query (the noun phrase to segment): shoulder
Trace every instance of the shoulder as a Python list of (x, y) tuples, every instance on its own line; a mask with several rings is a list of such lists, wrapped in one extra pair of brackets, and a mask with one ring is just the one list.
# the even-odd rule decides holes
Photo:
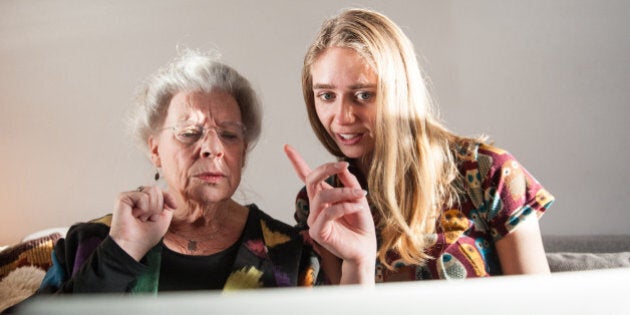
[(481, 144), (478, 148), (476, 161), (477, 167), (484, 178), (508, 185), (524, 185), (539, 188), (540, 184), (519, 162), (511, 153), (503, 149), (487, 144)]
[(459, 172), (464, 176), (466, 184), (475, 186), (480, 185), (485, 188), (495, 187), (499, 186), (507, 188), (511, 186), (526, 186), (538, 189), (540, 188), (540, 184), (517, 160), (511, 153), (504, 149), (485, 143), (474, 143), (455, 147), (455, 157)]
[[(107, 237), (110, 229), (109, 224), (111, 221), (111, 214), (86, 222), (76, 223), (70, 227), (64, 238), (59, 239), (54, 248), (53, 253), (53, 265), (58, 275), (58, 279), (64, 278), (63, 274), (71, 275), (76, 266), (80, 266), (87, 258)], [(60, 282), (55, 285), (60, 285)]]
[(460, 165), (470, 163), (478, 163), (499, 165), (506, 160), (516, 160), (508, 151), (490, 144), (474, 141), (461, 141), (452, 145), (456, 163)]
[(77, 245), (80, 243), (87, 241), (91, 242), (104, 240), (109, 233), (112, 215), (110, 213), (106, 215), (86, 222), (76, 223), (70, 227), (64, 241), (65, 245), (67, 246), (71, 244)]
[(493, 165), (497, 167), (501, 167), (505, 165), (512, 162), (517, 163), (516, 158), (512, 154), (505, 150), (488, 144), (480, 144), (478, 147), (478, 153), (477, 157), (480, 162), (484, 162), (487, 164)]
[(112, 218), (112, 214), (107, 214), (107, 215), (84, 222), (77, 223), (71, 226), (68, 233), (74, 232), (75, 233), (87, 233), (91, 234), (95, 233), (97, 234), (103, 231), (109, 231), (111, 224)]
[[(455, 160), (460, 173), (466, 177), (467, 181), (490, 179), (500, 177), (505, 172), (516, 169), (520, 170), (522, 168), (514, 156), (506, 150), (487, 143), (477, 142), (467, 142), (458, 143), (454, 146)], [(477, 178), (467, 178), (473, 176)]]

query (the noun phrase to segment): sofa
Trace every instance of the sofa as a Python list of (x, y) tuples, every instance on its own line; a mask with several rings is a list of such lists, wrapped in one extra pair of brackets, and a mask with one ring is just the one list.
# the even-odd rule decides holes
[(630, 235), (576, 235), (572, 236), (562, 235), (544, 235), (543, 241), (551, 272), (574, 271), (612, 268), (619, 267), (630, 267)]
[[(33, 294), (38, 287), (46, 271), (51, 265), (51, 254), (54, 244), (65, 235), (66, 229), (60, 228), (37, 232), (26, 237), (18, 244), (11, 246), (7, 246), (0, 251), (0, 312)], [(630, 267), (630, 235), (584, 235), (574, 236), (552, 235), (543, 235), (543, 241), (551, 272), (557, 273), (561, 272)]]

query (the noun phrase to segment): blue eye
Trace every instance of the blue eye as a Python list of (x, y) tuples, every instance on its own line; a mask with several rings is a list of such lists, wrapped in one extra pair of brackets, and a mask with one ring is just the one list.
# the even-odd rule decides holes
[(323, 92), (318, 94), (318, 98), (322, 100), (323, 101), (329, 101), (334, 99), (334, 94), (329, 92)]
[(374, 95), (373, 93), (369, 92), (360, 92), (356, 94), (357, 99), (361, 101), (368, 101), (372, 99)]

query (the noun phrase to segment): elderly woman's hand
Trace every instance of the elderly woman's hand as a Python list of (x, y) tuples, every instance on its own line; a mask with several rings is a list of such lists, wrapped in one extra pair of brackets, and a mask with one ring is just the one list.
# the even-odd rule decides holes
[(155, 186), (149, 187), (142, 187), (134, 191), (121, 193), (116, 200), (110, 232), (110, 237), (124, 250), (133, 258), (138, 261), (154, 246), (159, 242), (166, 232), (170, 224), (173, 215), (173, 211), (176, 207), (174, 200), (168, 193)]
[[(376, 236), (374, 223), (366, 197), (365, 192), (354, 175), (350, 173), (346, 162), (328, 163), (321, 166), (312, 171), (297, 152), (289, 146), (285, 146), (285, 151), (292, 163), (298, 175), (306, 185), (309, 198), (309, 216), (307, 222), (310, 228), (309, 233), (314, 240), (335, 255), (343, 260), (342, 266), (341, 283), (374, 283), (374, 267), (376, 256)], [(337, 175), (344, 187), (332, 187), (324, 181), (332, 175)]]

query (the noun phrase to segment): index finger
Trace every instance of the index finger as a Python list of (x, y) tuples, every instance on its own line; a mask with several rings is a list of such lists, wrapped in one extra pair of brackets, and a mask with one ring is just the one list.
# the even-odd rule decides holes
[(308, 165), (300, 155), (295, 148), (285, 143), (284, 149), (285, 153), (289, 159), (295, 171), (302, 182), (306, 183), (307, 176), (311, 173), (311, 169)]

